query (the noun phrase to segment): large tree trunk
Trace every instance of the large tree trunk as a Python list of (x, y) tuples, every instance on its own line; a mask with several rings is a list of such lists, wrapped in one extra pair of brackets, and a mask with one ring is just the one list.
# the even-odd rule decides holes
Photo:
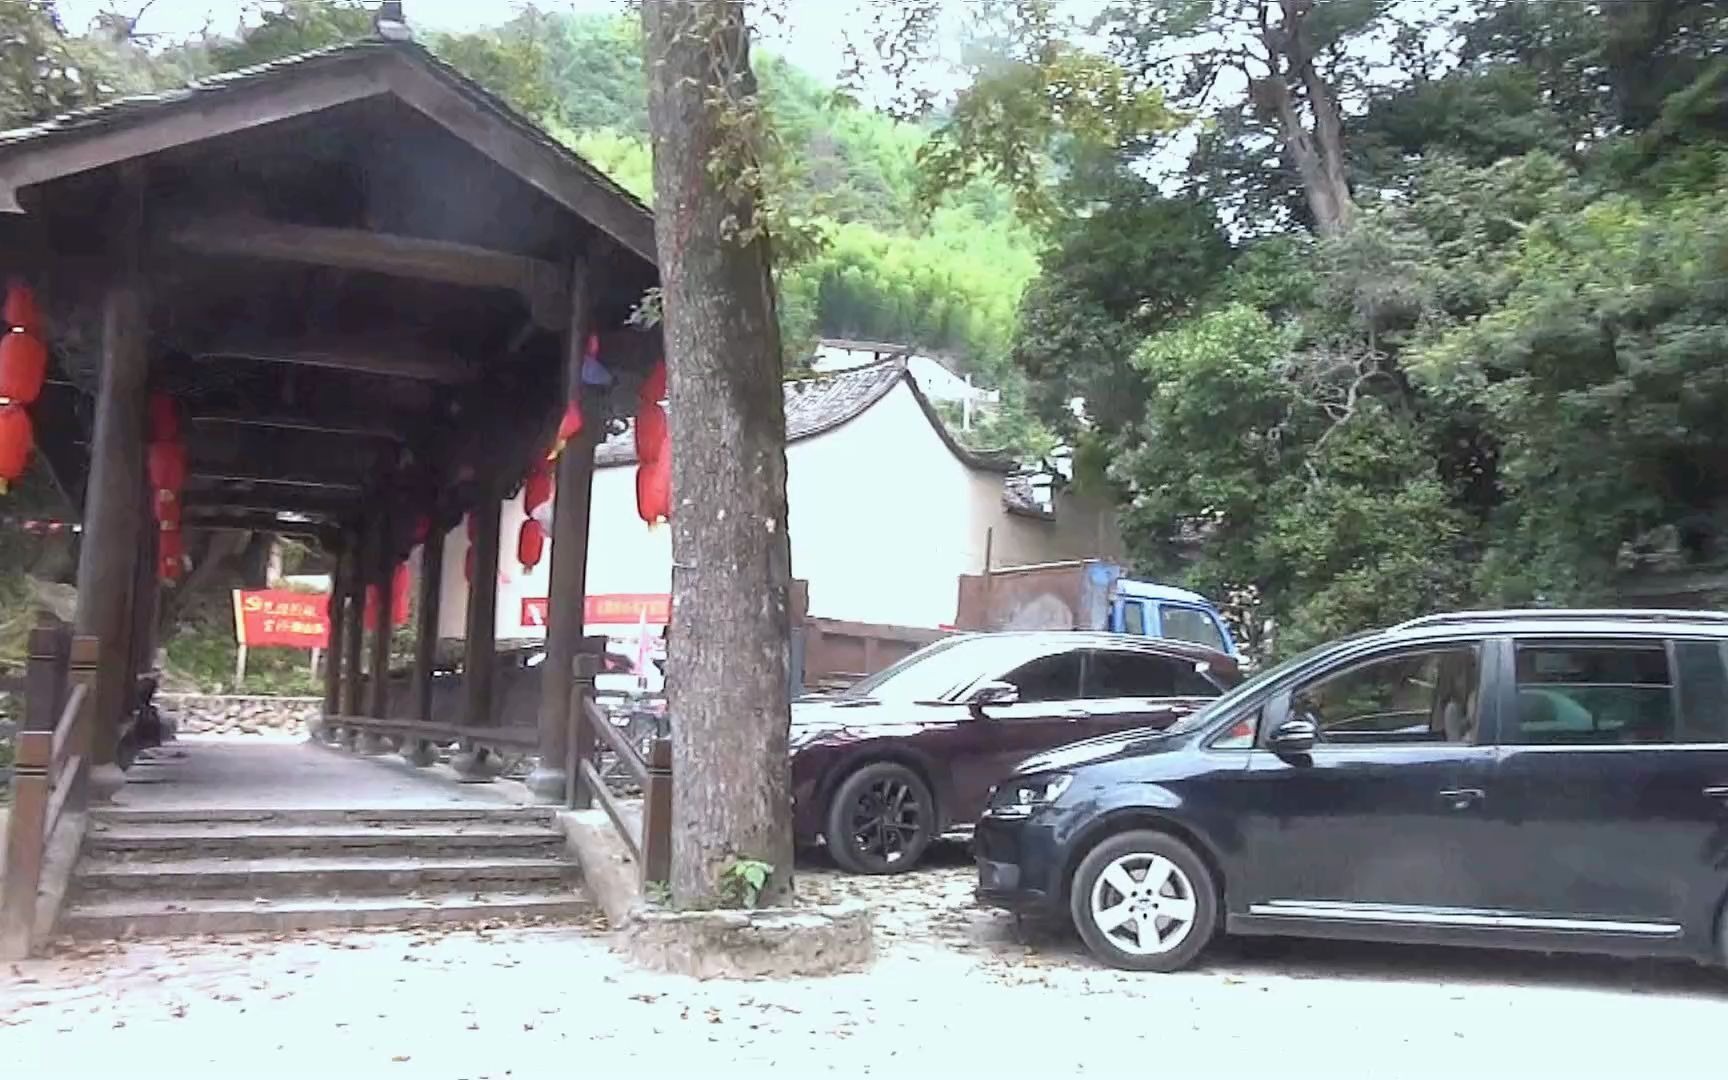
[(766, 236), (758, 227), (754, 190), (740, 178), (755, 171), (750, 148), (737, 139), (737, 124), (755, 104), (743, 5), (733, 0), (646, 0), (643, 16), (649, 71), (649, 108), (665, 340), (670, 379), (672, 454), (673, 629), (668, 666), (674, 776), (672, 898), (681, 908), (725, 902), (724, 870), (734, 860), (759, 860), (773, 867), (762, 901), (773, 902), (789, 896), (793, 855), (788, 757), (788, 664), (790, 561), (786, 516), (782, 359)]
[[(1349, 185), (1342, 116), (1333, 91), (1315, 66), (1312, 44), (1306, 34), (1305, 22), (1312, 13), (1314, 0), (1278, 0), (1283, 22), (1276, 27), (1268, 27), (1262, 34), (1273, 70), (1268, 78), (1251, 87), (1254, 103), (1279, 125), (1284, 154), (1298, 172), (1318, 236), (1334, 237), (1347, 231), (1357, 216)], [(1298, 108), (1292, 82), (1300, 86), (1314, 123), (1311, 130)]]

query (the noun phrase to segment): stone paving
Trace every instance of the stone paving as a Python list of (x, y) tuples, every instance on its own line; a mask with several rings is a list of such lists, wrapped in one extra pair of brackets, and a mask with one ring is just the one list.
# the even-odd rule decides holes
[(865, 898), (879, 907), (880, 955), (869, 971), (817, 980), (702, 981), (635, 971), (612, 952), (600, 923), (217, 938), (75, 949), (0, 970), (0, 1068), (6, 1076), (340, 1077), (819, 1076), (1328, 1076), (1638, 1076), (1720, 1071), (1719, 1023), (1728, 1018), (1728, 976), (1683, 965), (1323, 943), (1222, 943), (1201, 970), (1173, 976), (1134, 976), (1097, 967), (1065, 934), (1018, 932), (1011, 918), (973, 906), (963, 853), (948, 850), (935, 867), (899, 878), (849, 878), (817, 866), (800, 872), (800, 892), (818, 898)]

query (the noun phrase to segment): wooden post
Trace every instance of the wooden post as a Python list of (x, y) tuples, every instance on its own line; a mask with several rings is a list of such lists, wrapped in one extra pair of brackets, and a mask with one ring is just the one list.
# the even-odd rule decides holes
[(376, 626), (371, 640), (370, 671), (367, 714), (375, 718), (384, 718), (387, 714), (389, 681), (390, 649), (394, 623), (392, 575), (394, 569), (391, 536), (388, 519), (381, 515), (374, 522), (368, 555), (373, 576), (377, 579), (378, 602), (376, 606)]
[(89, 472), (82, 524), (75, 633), (100, 639), (103, 655), (97, 686), (91, 761), (93, 786), (99, 797), (113, 793), (123, 781), (116, 765), (121, 716), (129, 703), (127, 689), (129, 607), (143, 508), (144, 418), (148, 369), (148, 325), (146, 291), (140, 264), (143, 200), (142, 176), (135, 169), (124, 172), (116, 198), (112, 238), (114, 263), (103, 304), (103, 333)]
[(346, 716), (359, 716), (361, 709), (364, 592), (356, 543), (351, 545), (345, 563), (346, 571), (344, 575), (346, 586), (342, 616), (345, 622), (342, 640), (345, 656), (343, 663), (345, 669), (341, 713)]
[[(421, 548), (416, 612), (417, 616), (415, 663), (411, 691), (411, 718), (423, 722), (432, 720), (432, 688), (437, 649), (441, 601), (445, 532), (435, 523), (429, 530)], [(430, 740), (411, 739), (404, 742), (403, 753), (416, 765), (431, 765), (437, 758)]]
[[(490, 489), (476, 509), (477, 515), (468, 602), (464, 672), (464, 714), (461, 721), (462, 725), (478, 727), (491, 726), (493, 722), (497, 581), (501, 523), (500, 519), (501, 503)], [(471, 745), (453, 764), (465, 780), (490, 780), (496, 773), (495, 762), (490, 762), (484, 749)]]
[(332, 586), (327, 602), (327, 621), (329, 629), (324, 677), (325, 681), (324, 704), (325, 734), (327, 738), (332, 736), (331, 718), (340, 714), (342, 710), (345, 615), (344, 594), (346, 587), (347, 556), (338, 556), (338, 566), (332, 578)]
[[(526, 783), (536, 797), (545, 802), (564, 802), (570, 778), (563, 769), (569, 746), (572, 663), (583, 635), (592, 489), (597, 433), (601, 428), (600, 417), (588, 414), (578, 437), (565, 447), (557, 463), (550, 558), (545, 658), (541, 670), (542, 683), (538, 714), (539, 761)], [(572, 271), (571, 316), (565, 338), (564, 401), (581, 401), (581, 368), (591, 320), (587, 262), (579, 260)]]
[(644, 884), (653, 882), (664, 883), (670, 881), (671, 863), (671, 828), (673, 787), (671, 742), (667, 737), (655, 737), (650, 747), (647, 786), (644, 796), (642, 832), (642, 879)]
[(28, 955), (32, 943), (38, 895), (47, 841), (45, 834), (51, 787), (49, 772), (54, 733), (62, 702), (69, 643), (65, 631), (57, 627), (38, 627), (31, 632), (26, 673), (25, 717), (17, 742), (12, 785), (13, 800), (5, 842), (5, 875), (0, 880), (0, 959), (18, 959)]

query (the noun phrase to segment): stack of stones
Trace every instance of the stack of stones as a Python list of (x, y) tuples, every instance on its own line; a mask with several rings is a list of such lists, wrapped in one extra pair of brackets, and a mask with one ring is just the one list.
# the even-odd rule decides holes
[(169, 721), (178, 734), (252, 735), (256, 734), (305, 735), (320, 715), (322, 700), (314, 697), (206, 695), (159, 693), (155, 699), (165, 721)]

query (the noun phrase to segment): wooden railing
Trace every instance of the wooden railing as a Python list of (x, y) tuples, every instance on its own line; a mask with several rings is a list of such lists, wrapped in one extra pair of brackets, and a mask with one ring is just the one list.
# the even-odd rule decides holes
[(325, 732), (333, 741), (351, 743), (359, 735), (370, 734), (393, 741), (402, 748), (416, 742), (443, 744), (460, 742), (497, 752), (532, 753), (538, 748), (538, 729), (532, 726), (481, 726), (434, 721), (342, 715), (331, 715), (322, 721)]
[(99, 650), (96, 638), (73, 637), (62, 628), (40, 627), (32, 631), (26, 681), (25, 720), (17, 738), (12, 786), (13, 798), (6, 836), (5, 876), (0, 881), (0, 957), (16, 957), (28, 954), (36, 935), (38, 904), (47, 857), (69, 810), (83, 803), (92, 741), (95, 672)]
[[(591, 655), (578, 655), (572, 693), (566, 774), (568, 778), (568, 808), (585, 807), (597, 801), (637, 861), (643, 885), (668, 882), (670, 876), (672, 772), (670, 740), (659, 734), (651, 740), (646, 758), (611, 722), (594, 700), (594, 681), (598, 658)], [(640, 814), (634, 816), (607, 783), (602, 755), (607, 750), (643, 793)]]

